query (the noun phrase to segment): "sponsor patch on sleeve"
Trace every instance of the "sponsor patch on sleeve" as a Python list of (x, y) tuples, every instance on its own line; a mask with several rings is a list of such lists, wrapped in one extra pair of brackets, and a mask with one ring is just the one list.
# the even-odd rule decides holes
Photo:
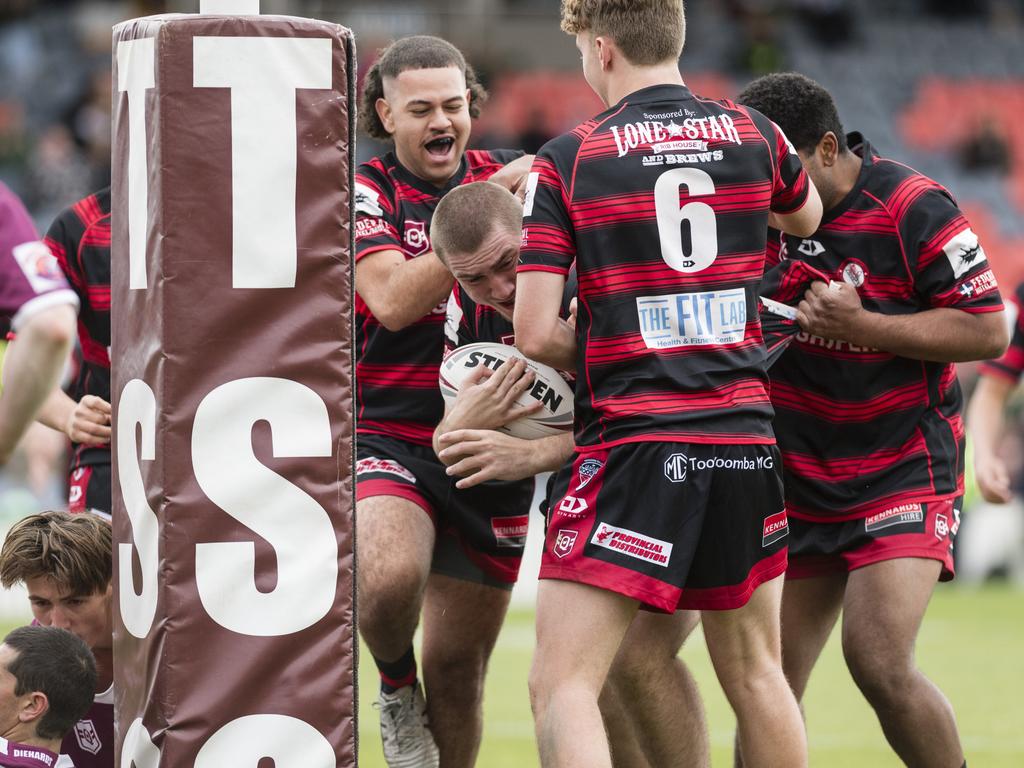
[(46, 293), (55, 289), (65, 287), (65, 282), (57, 259), (42, 241), (31, 241), (16, 246), (11, 250), (15, 260), (25, 275), (33, 290), (38, 294)]
[(367, 185), (357, 182), (355, 185), (355, 207), (356, 213), (375, 217), (379, 217), (383, 216), (384, 212), (379, 203), (379, 193)]
[(954, 274), (954, 279), (958, 280), (971, 270), (986, 260), (986, 256), (977, 236), (969, 227), (957, 234), (943, 246), (943, 250), (950, 264)]

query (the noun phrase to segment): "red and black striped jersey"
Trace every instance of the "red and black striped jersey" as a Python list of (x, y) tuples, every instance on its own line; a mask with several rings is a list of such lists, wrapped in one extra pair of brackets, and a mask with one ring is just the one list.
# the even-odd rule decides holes
[(575, 259), (579, 280), (576, 445), (591, 447), (638, 441), (680, 441), (702, 443), (774, 443), (765, 369), (766, 351), (758, 318), (758, 286), (764, 272), (768, 211), (793, 212), (805, 204), (809, 181), (782, 130), (758, 112), (733, 103), (699, 98), (682, 85), (658, 85), (635, 92), (607, 111), (547, 144), (534, 161), (525, 205), (520, 271), (539, 270), (565, 274)]
[(1011, 337), (1010, 345), (1002, 357), (996, 360), (988, 361), (981, 366), (980, 371), (981, 375), (994, 376), (1016, 383), (1024, 376), (1024, 314), (1021, 310), (1024, 306), (1024, 282), (1017, 287), (1014, 295), (1006, 305)]
[[(438, 371), (443, 355), (443, 328), (447, 302), (440, 303), (431, 313), (396, 333), (381, 325), (358, 294), (355, 307), (357, 328), (357, 432), (383, 434), (429, 447), (434, 429), (443, 416), (443, 402), (438, 387)], [(382, 250), (397, 250), (410, 260), (430, 251), (429, 233), (433, 212), (444, 193), (460, 185), (486, 180), (507, 163), (523, 155), (512, 150), (468, 150), (458, 173), (441, 189), (417, 177), (401, 165), (393, 151), (361, 165), (356, 174), (356, 261)]]
[[(771, 370), (771, 399), (776, 412), (775, 430), (783, 454), (787, 508), (796, 517), (834, 520), (855, 519), (904, 501), (928, 501), (955, 497), (963, 492), (964, 436), (961, 393), (954, 365), (913, 360), (842, 341), (826, 340), (801, 332)], [(939, 307), (974, 313), (1000, 311), (1003, 305), (996, 283), (977, 238), (947, 189), (905, 165), (879, 157), (858, 133), (848, 136), (849, 146), (864, 159), (856, 185), (837, 206), (826, 212), (819, 230), (809, 238), (784, 236), (775, 258), (802, 259), (834, 280), (855, 286), (866, 310), (889, 315), (906, 315)]]
[[(110, 403), (110, 356), (111, 332), (110, 319), (111, 207), (110, 187), (83, 199), (61, 212), (50, 226), (44, 241), (55, 255), (64, 274), (80, 301), (78, 332), (83, 361), (70, 394), (77, 401), (87, 394), (95, 395)], [(111, 463), (110, 445), (91, 447), (74, 444), (71, 468)]]

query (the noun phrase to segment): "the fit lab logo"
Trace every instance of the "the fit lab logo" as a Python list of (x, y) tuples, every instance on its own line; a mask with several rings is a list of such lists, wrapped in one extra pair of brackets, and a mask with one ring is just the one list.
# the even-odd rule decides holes
[(765, 518), (763, 528), (762, 547), (766, 547), (778, 541), (787, 536), (789, 532), (787, 515), (785, 509), (783, 511)]
[(592, 479), (596, 476), (603, 466), (603, 462), (595, 459), (585, 459), (578, 468), (579, 483), (575, 490), (579, 491), (591, 482)]
[(687, 475), (688, 458), (685, 454), (679, 453), (674, 453), (667, 458), (664, 464), (664, 473), (666, 477), (670, 482), (677, 483), (685, 482)]
[(430, 246), (425, 223), (421, 221), (406, 221), (404, 227), (404, 236), (403, 240), (407, 251), (414, 256), (418, 256), (427, 251)]
[(651, 349), (667, 349), (687, 346), (736, 344), (744, 341), (747, 322), (747, 301), (744, 288), (726, 290), (655, 296), (640, 296), (635, 299), (640, 330), (646, 346)]
[(569, 555), (572, 551), (578, 536), (578, 531), (572, 530), (561, 529), (557, 531), (555, 543), (552, 550), (554, 555), (559, 558), (563, 558)]

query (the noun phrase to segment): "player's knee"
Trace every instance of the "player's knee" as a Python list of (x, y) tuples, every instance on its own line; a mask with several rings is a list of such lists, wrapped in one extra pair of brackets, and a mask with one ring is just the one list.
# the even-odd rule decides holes
[(738, 703), (778, 695), (781, 685), (784, 690), (789, 688), (780, 666), (768, 657), (759, 659), (746, 659), (741, 662), (716, 668), (716, 672), (726, 696), (734, 706)]
[(844, 642), (843, 650), (845, 659), (852, 677), (858, 687), (869, 701), (876, 706), (899, 700), (911, 688), (907, 684), (907, 677), (913, 668), (903, 654), (882, 652), (878, 649), (870, 647), (858, 647), (852, 643)]
[(391, 563), (386, 568), (376, 567), (367, 568), (357, 579), (357, 598), (361, 620), (374, 621), (388, 616), (403, 615), (414, 609), (418, 612), (425, 583), (426, 575), (416, 563)]
[(650, 649), (630, 648), (623, 646), (609, 670), (608, 684), (612, 684), (621, 696), (632, 697), (656, 680), (665, 678), (667, 674), (666, 667), (673, 662), (667, 654), (651, 653)]

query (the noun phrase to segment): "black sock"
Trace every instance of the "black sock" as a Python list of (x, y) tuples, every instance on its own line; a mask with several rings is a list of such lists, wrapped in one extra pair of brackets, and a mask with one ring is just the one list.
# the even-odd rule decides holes
[(386, 662), (374, 657), (375, 663), (379, 671), (381, 682), (381, 690), (385, 693), (392, 693), (398, 689), (415, 683), (417, 678), (417, 670), (413, 648), (411, 645), (406, 652), (397, 660), (392, 662)]

